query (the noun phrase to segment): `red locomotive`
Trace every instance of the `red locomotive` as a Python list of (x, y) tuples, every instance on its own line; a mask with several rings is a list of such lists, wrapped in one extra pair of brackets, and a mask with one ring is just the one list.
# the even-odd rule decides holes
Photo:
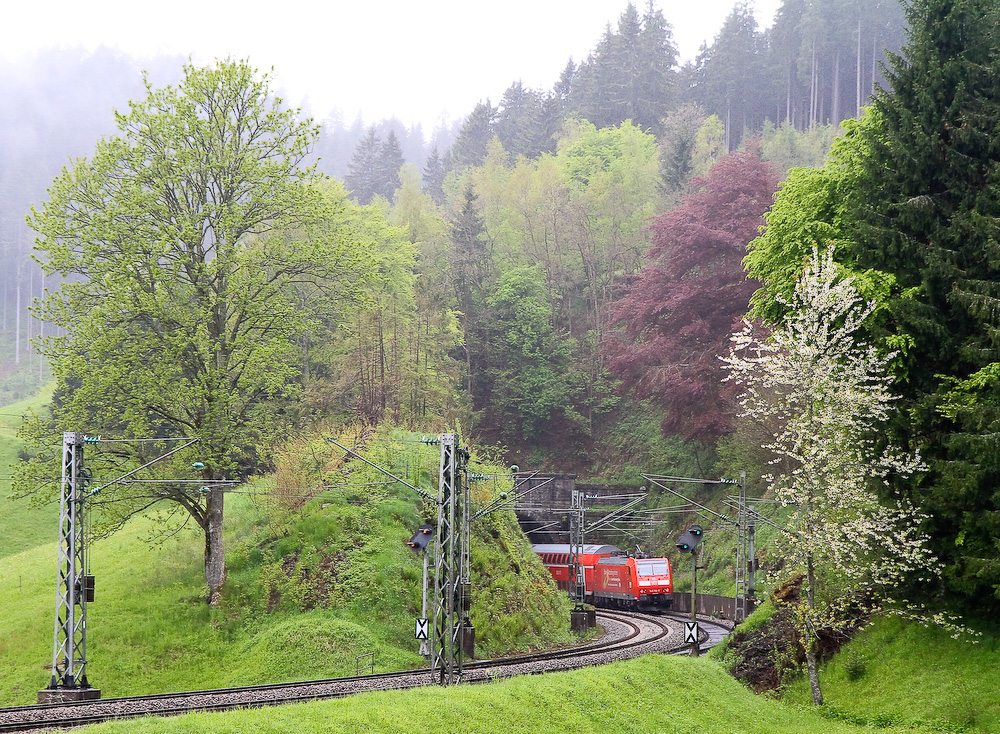
[[(668, 558), (635, 558), (613, 545), (583, 545), (579, 561), (584, 570), (585, 592), (584, 601), (598, 606), (653, 611), (666, 611), (672, 604), (672, 573)], [(571, 591), (576, 579), (572, 559), (571, 546), (567, 544), (536, 544), (533, 548), (550, 572), (560, 589)]]

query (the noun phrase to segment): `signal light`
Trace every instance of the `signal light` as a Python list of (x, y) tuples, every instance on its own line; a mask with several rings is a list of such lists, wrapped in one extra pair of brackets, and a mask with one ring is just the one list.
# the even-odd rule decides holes
[(687, 529), (677, 541), (676, 546), (680, 551), (685, 553), (689, 552), (693, 553), (695, 548), (700, 541), (703, 531), (701, 525), (692, 525)]
[(420, 526), (416, 532), (407, 544), (414, 552), (418, 553), (426, 548), (432, 539), (433, 527), (425, 524)]

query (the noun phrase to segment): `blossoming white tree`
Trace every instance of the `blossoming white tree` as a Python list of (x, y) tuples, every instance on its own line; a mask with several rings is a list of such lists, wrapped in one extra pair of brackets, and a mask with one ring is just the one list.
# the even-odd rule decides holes
[(858, 331), (876, 305), (862, 301), (850, 278), (839, 274), (832, 252), (814, 253), (792, 296), (787, 317), (765, 340), (750, 322), (734, 337), (730, 355), (724, 359), (729, 377), (742, 386), (741, 416), (776, 421), (780, 428), (766, 447), (786, 470), (765, 477), (776, 498), (793, 509), (782, 545), (786, 563), (805, 575), (805, 598), (796, 611), (805, 645), (808, 672), (815, 704), (822, 704), (816, 656), (818, 630), (834, 625), (837, 611), (854, 591), (875, 599), (885, 599), (905, 574), (933, 569), (936, 563), (919, 528), (921, 516), (904, 501), (881, 503), (873, 489), (893, 474), (909, 475), (922, 470), (919, 456), (886, 444), (877, 429), (887, 420), (894, 398), (887, 366), (893, 355), (881, 355), (875, 347), (859, 342)]

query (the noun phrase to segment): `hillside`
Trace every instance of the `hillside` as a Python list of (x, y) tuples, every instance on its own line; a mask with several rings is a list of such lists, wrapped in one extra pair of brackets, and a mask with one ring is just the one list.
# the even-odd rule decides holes
[[(278, 457), (278, 470), (229, 494), (226, 528), (228, 575), (222, 607), (213, 610), (204, 603), (200, 537), (189, 529), (169, 530), (155, 514), (137, 518), (117, 534), (93, 544), (92, 564), (98, 580), (96, 601), (90, 608), (90, 677), (106, 696), (353, 674), (356, 656), (374, 651), (377, 671), (424, 665), (412, 638), (412, 621), (419, 608), (420, 562), (403, 544), (428, 511), (409, 489), (381, 484), (382, 477), (355, 462), (344, 464), (318, 433), (291, 439)], [(753, 694), (729, 676), (724, 663), (711, 659), (649, 658), (594, 670), (502, 682), (486, 687), (394, 693), (390, 704), (383, 694), (299, 707), (108, 724), (97, 731), (317, 730), (372, 731), (429, 731), (461, 727), (468, 731), (594, 731), (761, 732), (946, 731), (1000, 731), (1000, 693), (993, 675), (1000, 652), (995, 636), (983, 636), (976, 645), (896, 620), (880, 622), (847, 645), (822, 671), (828, 705), (813, 711), (802, 676), (786, 676), (781, 702)], [(0, 695), (3, 705), (31, 703), (45, 684), (51, 655), (52, 573), (55, 551), (52, 508), (7, 502), (0, 517), (0, 584), (8, 591), (0, 605)], [(493, 513), (478, 528), (472, 556), (476, 576), (473, 615), (480, 657), (566, 639), (567, 601), (553, 590), (508, 513)], [(386, 430), (367, 441), (367, 456), (418, 485), (429, 483), (436, 470), (437, 448), (422, 444), (418, 435)], [(475, 483), (481, 500), (503, 489), (490, 472), (500, 469), (477, 456), (484, 479)], [(716, 539), (711, 568), (720, 564), (729, 540), (720, 533)], [(705, 576), (721, 587), (728, 583), (722, 566)], [(319, 479), (329, 488), (321, 493), (302, 491)], [(4, 448), (13, 453), (16, 442), (7, 434)], [(18, 405), (3, 409), (14, 416), (28, 406)]]
[[(429, 510), (410, 489), (389, 486), (372, 469), (347, 462), (317, 435), (290, 443), (274, 475), (243, 485), (227, 498), (226, 540), (228, 575), (221, 605), (213, 609), (205, 603), (202, 536), (158, 514), (143, 514), (113, 536), (94, 542), (90, 554), (97, 589), (95, 602), (88, 607), (88, 678), (104, 697), (353, 674), (356, 656), (374, 651), (377, 671), (424, 666), (413, 637), (414, 620), (420, 613), (421, 561), (404, 545)], [(472, 620), (477, 629), (477, 654), (482, 657), (568, 640), (569, 605), (529, 548), (509, 510), (489, 514), (474, 525)], [(9, 545), (0, 537), (0, 583), (7, 592), (0, 604), (0, 705), (29, 704), (47, 683), (51, 659), (55, 542)], [(368, 457), (420, 484), (434, 474), (437, 448), (424, 445), (408, 434), (386, 432), (368, 440)], [(34, 524), (46, 539), (57, 534), (50, 507), (32, 511), (20, 503), (7, 503), (22, 522)], [(492, 481), (480, 485), (478, 491), (493, 492)], [(480, 468), (490, 472), (501, 470), (485, 462)]]

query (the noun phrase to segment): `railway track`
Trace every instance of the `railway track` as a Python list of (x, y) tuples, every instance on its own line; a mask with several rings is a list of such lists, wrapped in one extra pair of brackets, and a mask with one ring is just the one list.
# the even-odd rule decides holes
[[(433, 684), (429, 670), (421, 670), (321, 680), (83, 701), (0, 708), (0, 733), (78, 726), (116, 719), (146, 716), (166, 716), (198, 711), (214, 711), (275, 705), (348, 696), (359, 692), (406, 689)], [(669, 653), (684, 649), (682, 627), (675, 617), (602, 611), (597, 616), (606, 633), (599, 639), (583, 645), (500, 659), (474, 661), (463, 665), (462, 683), (483, 683), (506, 677), (599, 665), (652, 653)], [(710, 632), (704, 641), (712, 642)]]

